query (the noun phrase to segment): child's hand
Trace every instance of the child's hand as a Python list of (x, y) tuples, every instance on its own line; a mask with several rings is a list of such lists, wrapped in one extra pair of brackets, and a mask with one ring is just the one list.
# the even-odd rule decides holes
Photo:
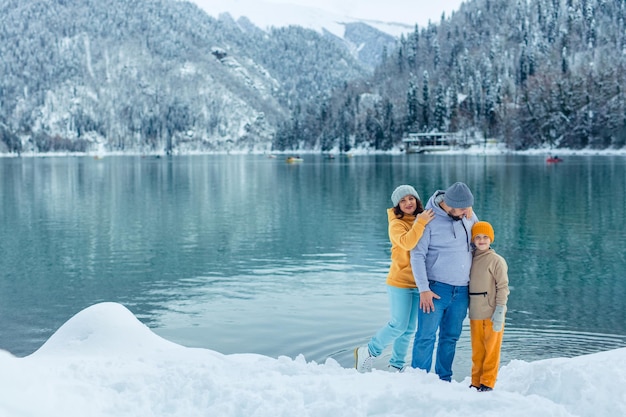
[(417, 215), (416, 221), (418, 221), (423, 224), (425, 225), (429, 223), (434, 217), (434, 212), (432, 209), (428, 209)]
[(503, 328), (506, 310), (506, 306), (501, 305), (497, 305), (493, 314), (491, 318), (493, 330), (497, 332), (501, 331)]

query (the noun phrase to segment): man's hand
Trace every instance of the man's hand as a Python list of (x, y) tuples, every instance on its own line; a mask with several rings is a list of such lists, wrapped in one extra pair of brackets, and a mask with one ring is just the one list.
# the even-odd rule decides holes
[(420, 293), (420, 309), (425, 313), (429, 313), (435, 311), (433, 300), (433, 298), (440, 299), (440, 296), (431, 291), (425, 291)]

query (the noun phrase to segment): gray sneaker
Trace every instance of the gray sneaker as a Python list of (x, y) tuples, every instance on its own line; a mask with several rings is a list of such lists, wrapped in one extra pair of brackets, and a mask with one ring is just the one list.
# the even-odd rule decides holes
[(354, 350), (355, 362), (355, 367), (358, 372), (363, 373), (367, 372), (371, 372), (372, 368), (373, 358), (374, 358), (369, 351), (367, 345), (359, 347)]

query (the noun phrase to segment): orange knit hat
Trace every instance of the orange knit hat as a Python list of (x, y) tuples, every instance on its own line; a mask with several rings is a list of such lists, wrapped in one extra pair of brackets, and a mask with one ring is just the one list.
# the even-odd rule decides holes
[(472, 242), (478, 234), (483, 234), (487, 236), (491, 239), (492, 244), (494, 240), (494, 232), (493, 228), (489, 222), (483, 221), (479, 221), (473, 225), (472, 230)]

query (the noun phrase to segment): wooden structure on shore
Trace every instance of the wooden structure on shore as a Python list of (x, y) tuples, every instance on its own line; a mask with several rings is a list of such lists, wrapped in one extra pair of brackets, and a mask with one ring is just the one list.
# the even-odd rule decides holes
[(456, 133), (434, 132), (429, 133), (409, 133), (407, 137), (402, 140), (405, 146), (405, 153), (417, 153), (448, 150), (458, 145), (458, 137)]

